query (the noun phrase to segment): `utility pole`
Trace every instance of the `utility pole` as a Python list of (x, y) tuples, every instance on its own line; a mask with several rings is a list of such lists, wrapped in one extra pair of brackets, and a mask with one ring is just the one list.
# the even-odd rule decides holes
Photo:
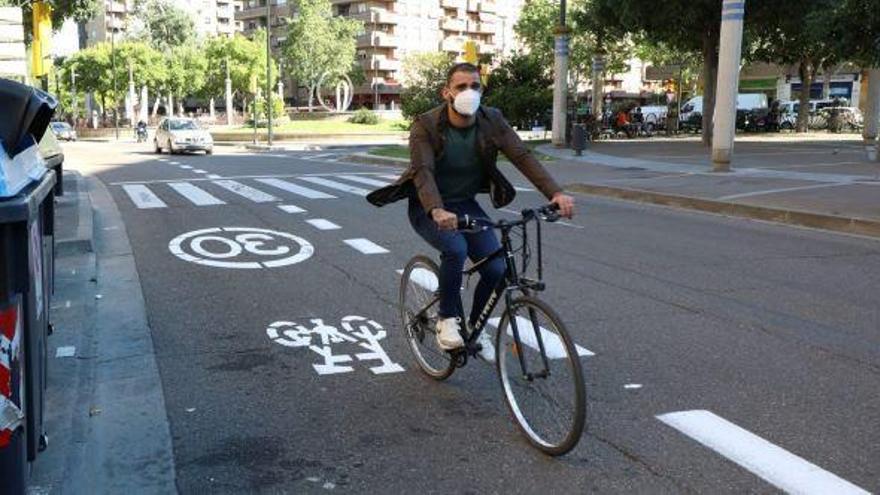
[(561, 0), (560, 7), (560, 22), (556, 29), (555, 42), (554, 96), (553, 105), (553, 124), (552, 141), (555, 146), (563, 148), (566, 144), (566, 129), (568, 62), (569, 49), (568, 42), (568, 29), (566, 25), (566, 0)]
[(722, 6), (719, 60), (715, 109), (713, 123), (712, 155), (713, 171), (718, 172), (729, 172), (733, 149), (735, 133), (736, 102), (738, 89), (745, 0), (724, 0)]
[(266, 67), (266, 102), (268, 121), (267, 138), (268, 142), (268, 146), (272, 146), (273, 141), (272, 118), (273, 111), (272, 106), (271, 71), (271, 65), (272, 61), (271, 56), (271, 0), (266, 0), (266, 16), (267, 20), (266, 25), (267, 29), (266, 38), (266, 54), (267, 58)]
[(115, 38), (115, 26), (111, 26), (111, 69), (112, 75), (113, 97), (113, 107), (115, 134), (115, 139), (119, 141), (119, 128), (118, 113), (117, 90), (116, 67)]

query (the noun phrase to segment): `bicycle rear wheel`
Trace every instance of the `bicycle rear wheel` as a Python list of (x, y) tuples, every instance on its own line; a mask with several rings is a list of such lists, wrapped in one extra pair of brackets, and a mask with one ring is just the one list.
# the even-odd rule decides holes
[(438, 380), (444, 380), (452, 374), (455, 368), (455, 364), (450, 355), (437, 345), (435, 328), (437, 320), (439, 277), (439, 269), (434, 261), (425, 256), (416, 256), (409, 261), (402, 274), (399, 295), (399, 311), (407, 342), (419, 366), (426, 375)]
[[(549, 306), (537, 298), (527, 296), (515, 299), (504, 313), (497, 332), (496, 363), (503, 391), (510, 411), (519, 427), (531, 444), (548, 455), (557, 456), (567, 453), (576, 446), (582, 434), (586, 419), (585, 387), (580, 359), (563, 323)], [(522, 370), (524, 361), (528, 377)], [(517, 341), (514, 336), (516, 331), (520, 337)], [(541, 343), (545, 351), (542, 355)]]

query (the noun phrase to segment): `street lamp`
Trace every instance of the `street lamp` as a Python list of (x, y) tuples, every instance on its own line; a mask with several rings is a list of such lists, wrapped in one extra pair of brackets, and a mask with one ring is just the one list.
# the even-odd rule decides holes
[(267, 100), (268, 132), (267, 141), (268, 139), (268, 146), (272, 146), (273, 141), (272, 122), (272, 115), (273, 111), (272, 106), (272, 99), (271, 78), (270, 79), (271, 69), (271, 0), (266, 0), (266, 26), (267, 30), (266, 35), (266, 54), (267, 58), (266, 67), (266, 96)]
[(118, 142), (119, 138), (118, 106), (117, 95), (116, 64), (115, 41), (115, 25), (113, 25), (111, 20), (111, 69), (112, 75), (113, 97), (113, 106), (115, 134), (115, 138)]

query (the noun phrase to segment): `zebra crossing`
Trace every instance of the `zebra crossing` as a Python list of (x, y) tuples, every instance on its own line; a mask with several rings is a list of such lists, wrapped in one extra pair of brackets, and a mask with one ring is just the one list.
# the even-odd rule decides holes
[[(327, 200), (338, 199), (341, 193), (364, 197), (373, 189), (391, 184), (398, 176), (386, 174), (364, 174), (343, 173), (330, 175), (305, 175), (289, 177), (268, 177), (199, 179), (119, 184), (133, 205), (139, 209), (156, 209), (167, 208), (176, 202), (171, 199), (174, 197), (183, 199), (185, 204), (201, 207), (224, 205), (244, 199), (258, 204), (273, 203), (280, 203), (292, 198), (315, 200)], [(284, 211), (293, 212), (289, 205), (280, 205)]]

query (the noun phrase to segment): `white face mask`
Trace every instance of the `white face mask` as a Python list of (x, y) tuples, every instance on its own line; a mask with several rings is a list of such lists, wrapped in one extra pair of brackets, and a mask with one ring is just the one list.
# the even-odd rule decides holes
[(453, 105), (454, 109), (460, 114), (466, 116), (473, 116), (480, 107), (481, 94), (479, 91), (472, 89), (468, 89), (461, 92), (455, 97)]

